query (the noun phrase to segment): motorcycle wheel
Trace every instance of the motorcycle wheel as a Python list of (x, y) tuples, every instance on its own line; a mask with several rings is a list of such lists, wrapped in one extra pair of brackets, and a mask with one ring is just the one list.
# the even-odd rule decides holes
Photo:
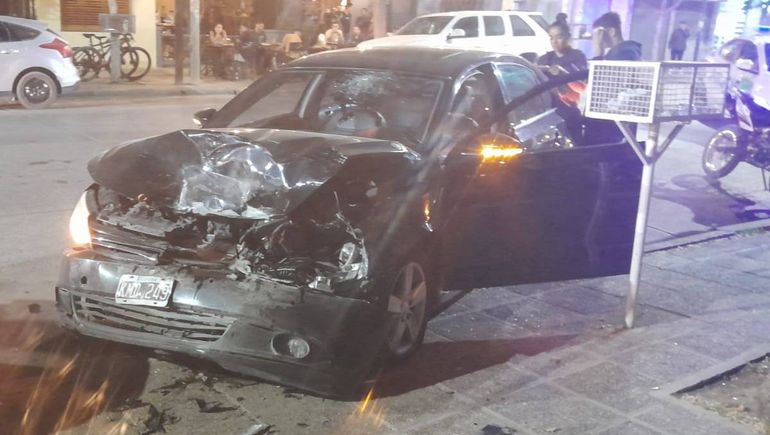
[(745, 147), (745, 143), (743, 137), (743, 133), (739, 127), (732, 125), (723, 128), (717, 131), (710, 139), (704, 150), (702, 158), (702, 167), (706, 175), (710, 178), (721, 178), (726, 176), (734, 170), (741, 160)]

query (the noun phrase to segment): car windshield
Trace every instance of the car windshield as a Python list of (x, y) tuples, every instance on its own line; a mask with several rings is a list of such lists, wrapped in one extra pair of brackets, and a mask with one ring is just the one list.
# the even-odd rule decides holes
[(451, 20), (453, 16), (430, 16), (428, 17), (420, 17), (413, 20), (408, 23), (395, 33), (398, 35), (434, 35), (440, 33), (447, 25)]
[(380, 71), (295, 71), (291, 72), (281, 72), (248, 90), (225, 107), (209, 125), (219, 127), (277, 128), (403, 141), (406, 145), (415, 145), (422, 141), (430, 121), (442, 87), (441, 80)]

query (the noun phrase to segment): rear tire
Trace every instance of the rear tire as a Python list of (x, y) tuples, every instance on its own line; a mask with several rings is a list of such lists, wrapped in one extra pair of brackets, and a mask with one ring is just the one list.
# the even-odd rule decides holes
[(142, 78), (150, 71), (151, 67), (151, 58), (149, 53), (144, 49), (140, 47), (131, 47), (131, 49), (134, 53), (134, 57), (136, 62), (136, 66), (133, 72), (127, 76), (128, 80), (133, 81), (138, 80)]
[(711, 138), (705, 147), (702, 158), (702, 167), (707, 177), (714, 179), (725, 177), (733, 171), (740, 162), (745, 150), (746, 145), (744, 132), (738, 126), (732, 125), (718, 130)]
[(15, 92), (16, 98), (22, 106), (28, 109), (43, 109), (48, 107), (55, 102), (58, 97), (58, 87), (56, 82), (52, 77), (45, 73), (40, 71), (30, 71), (21, 76), (17, 83)]

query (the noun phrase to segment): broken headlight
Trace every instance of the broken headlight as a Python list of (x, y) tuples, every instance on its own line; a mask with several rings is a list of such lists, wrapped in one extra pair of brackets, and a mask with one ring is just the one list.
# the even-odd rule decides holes
[(368, 270), (368, 259), (365, 250), (359, 244), (352, 242), (347, 242), (341, 247), (338, 260), (340, 265), (340, 269), (345, 275), (346, 280), (366, 277)]
[(91, 237), (89, 225), (89, 220), (90, 212), (87, 205), (87, 196), (88, 192), (84, 192), (79, 200), (70, 218), (69, 225), (70, 238), (72, 243), (72, 246), (76, 248), (86, 248), (90, 246), (91, 242)]

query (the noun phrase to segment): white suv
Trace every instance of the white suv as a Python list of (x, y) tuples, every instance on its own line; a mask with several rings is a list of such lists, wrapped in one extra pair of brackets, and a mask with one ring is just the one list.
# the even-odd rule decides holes
[(48, 107), (55, 101), (59, 94), (73, 90), (80, 81), (79, 74), (72, 62), (72, 51), (69, 45), (43, 23), (33, 20), (4, 16), (0, 16), (0, 97), (11, 97), (27, 108), (36, 109)]
[(547, 32), (548, 24), (540, 13), (515, 11), (462, 11), (426, 15), (415, 18), (401, 28), (392, 36), (362, 42), (358, 47), (365, 49), (382, 46), (421, 46), (463, 48), (506, 53), (523, 56), (531, 60), (551, 50), (549, 37)]

